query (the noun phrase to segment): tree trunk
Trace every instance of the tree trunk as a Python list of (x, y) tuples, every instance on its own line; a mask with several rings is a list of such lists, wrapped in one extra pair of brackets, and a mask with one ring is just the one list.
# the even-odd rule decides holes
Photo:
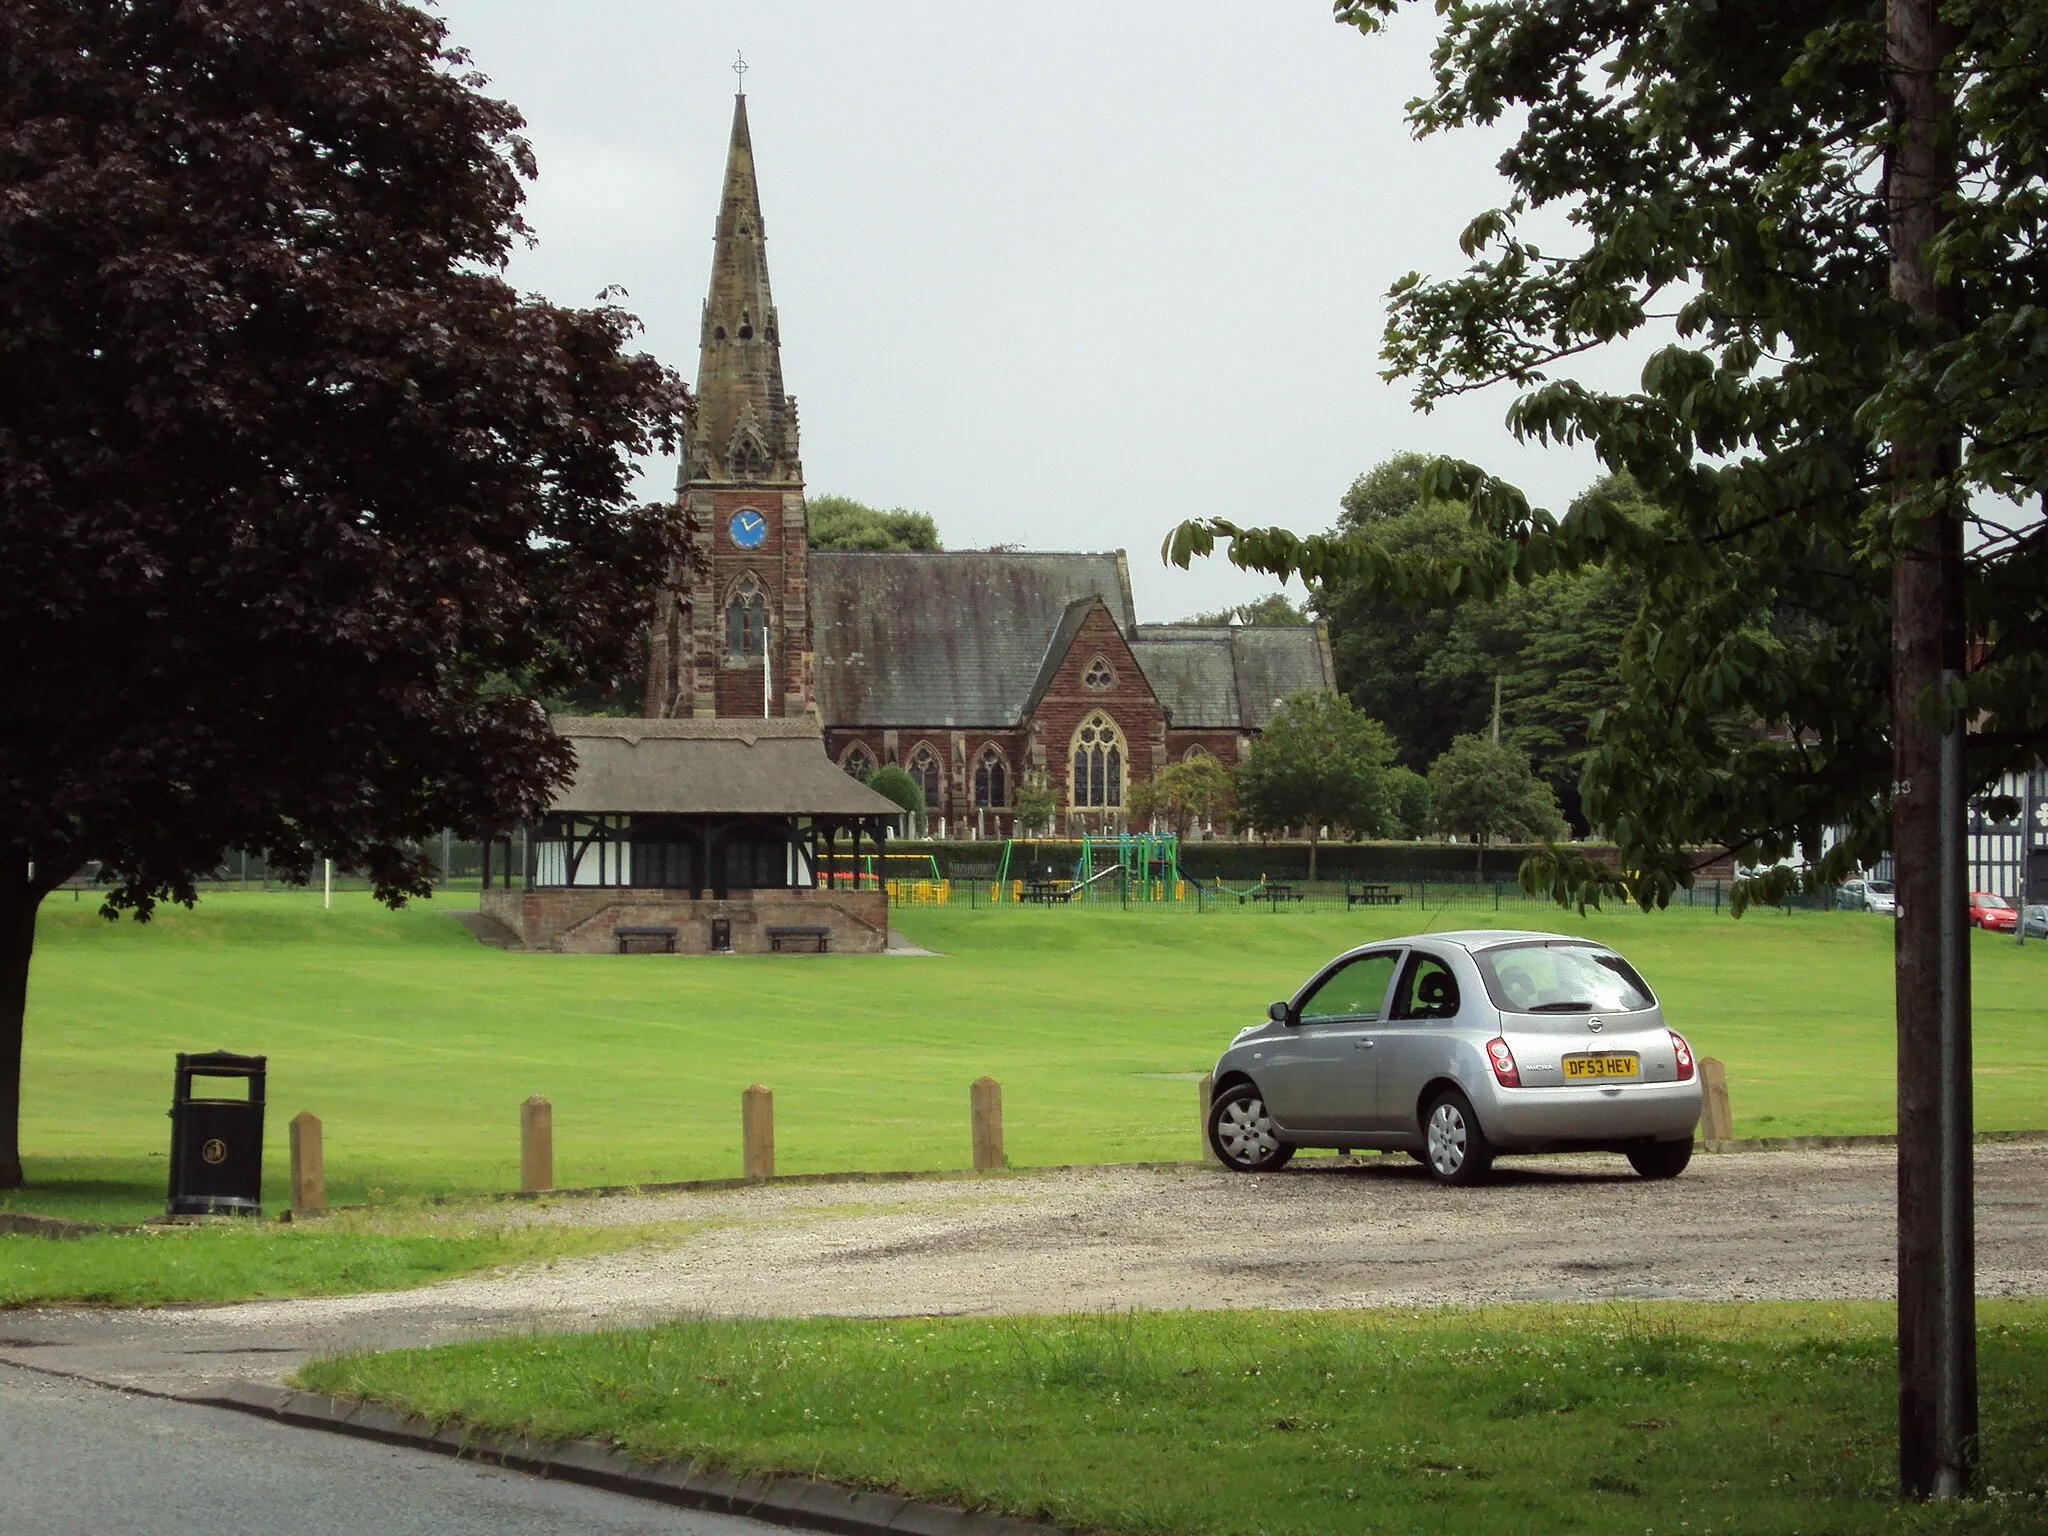
[[(1930, 697), (1965, 668), (1961, 522), (1952, 504), (1895, 545), (1893, 580), (1894, 843), (1899, 911), (1895, 958), (1898, 1077), (1898, 1330), (1901, 1487), (1908, 1496), (1950, 1498), (1968, 1492), (1977, 1466), (1977, 1427), (1966, 867), (1964, 861), (1962, 718), (1941, 732), (1925, 713)], [(1940, 75), (1947, 46), (1936, 0), (1888, 0), (1888, 93), (1898, 135), (1887, 162), (1892, 294), (1908, 306), (1919, 329), (1912, 346), (1958, 315), (1957, 295), (1938, 284), (1925, 250), (1945, 220), (1942, 201), (1955, 188), (1956, 166), (1949, 88)], [(1924, 439), (1892, 444), (1894, 501), (1927, 493), (1958, 460), (1956, 444)]]
[(1308, 882), (1312, 884), (1316, 881), (1319, 832), (1319, 823), (1312, 821), (1309, 827), (1309, 849)]
[(26, 858), (9, 858), (5, 874), (0, 874), (0, 1190), (20, 1188), (24, 1180), (18, 1141), (22, 1048), (26, 990), (38, 906), (48, 888), (28, 879)]

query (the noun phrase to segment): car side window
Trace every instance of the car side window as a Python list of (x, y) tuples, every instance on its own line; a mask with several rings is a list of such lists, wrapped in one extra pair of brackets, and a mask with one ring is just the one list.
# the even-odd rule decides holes
[(1389, 984), (1392, 980), (1398, 956), (1396, 952), (1381, 952), (1358, 957), (1328, 975), (1301, 1004), (1298, 1018), (1305, 1023), (1339, 1019), (1376, 1020), (1380, 1017)]
[(1450, 1019), (1459, 1012), (1460, 993), (1457, 981), (1447, 965), (1437, 957), (1417, 952), (1410, 956), (1397, 991), (1392, 1017), (1398, 1020), (1429, 1020)]

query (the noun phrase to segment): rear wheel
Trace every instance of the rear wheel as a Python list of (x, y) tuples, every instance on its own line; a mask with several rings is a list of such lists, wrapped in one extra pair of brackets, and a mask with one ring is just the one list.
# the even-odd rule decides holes
[(1237, 1172), (1264, 1172), (1278, 1170), (1290, 1160), (1295, 1149), (1279, 1140), (1270, 1115), (1256, 1086), (1242, 1081), (1217, 1096), (1211, 1107), (1208, 1128), (1211, 1146), (1225, 1166)]
[(1470, 1186), (1486, 1180), (1495, 1155), (1463, 1093), (1451, 1088), (1438, 1095), (1431, 1103), (1424, 1119), (1426, 1150), (1423, 1161), (1436, 1182), (1452, 1186)]
[(1693, 1142), (1688, 1140), (1654, 1142), (1630, 1148), (1626, 1154), (1636, 1173), (1647, 1179), (1671, 1179), (1679, 1175), (1689, 1164), (1693, 1150)]

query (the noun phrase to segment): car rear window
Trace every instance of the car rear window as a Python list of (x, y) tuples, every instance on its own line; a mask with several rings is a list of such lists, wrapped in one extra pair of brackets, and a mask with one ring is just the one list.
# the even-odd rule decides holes
[(1491, 999), (1502, 1011), (1529, 1013), (1577, 1013), (1638, 1011), (1656, 1005), (1647, 985), (1625, 960), (1611, 951), (1584, 944), (1556, 944), (1539, 942), (1506, 945), (1480, 952), (1475, 958)]

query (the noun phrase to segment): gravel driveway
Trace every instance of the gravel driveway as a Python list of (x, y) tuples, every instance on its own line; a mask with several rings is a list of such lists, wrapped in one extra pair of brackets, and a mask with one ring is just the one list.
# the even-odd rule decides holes
[[(407, 1292), (126, 1314), (61, 1309), (0, 1315), (0, 1358), (176, 1390), (224, 1378), (278, 1378), (310, 1353), (428, 1343), (470, 1336), (639, 1324), (680, 1315), (977, 1314), (1142, 1308), (1311, 1307), (1656, 1297), (1709, 1300), (1889, 1297), (1894, 1290), (1893, 1153), (1886, 1148), (1702, 1156), (1674, 1183), (1641, 1181), (1618, 1156), (1512, 1160), (1484, 1189), (1439, 1190), (1404, 1156), (1299, 1164), (1278, 1175), (1244, 1177), (1206, 1168), (1120, 1169), (962, 1180), (755, 1188), (706, 1193), (571, 1200), (503, 1207), (506, 1219), (634, 1224), (670, 1220), (711, 1221), (679, 1243), (459, 1280)], [(1977, 1149), (1979, 1293), (2048, 1295), (2048, 1144), (2003, 1144)]]

